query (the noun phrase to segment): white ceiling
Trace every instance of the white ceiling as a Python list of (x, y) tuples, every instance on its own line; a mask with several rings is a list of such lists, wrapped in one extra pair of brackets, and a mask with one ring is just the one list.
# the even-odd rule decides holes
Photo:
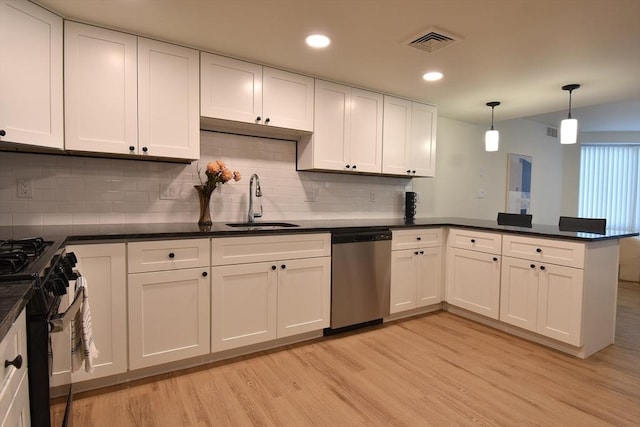
[[(490, 108), (485, 105), (488, 101), (502, 101), (495, 111), (496, 121), (531, 116), (543, 121), (551, 119), (540, 115), (551, 112), (567, 113), (568, 93), (560, 89), (563, 84), (578, 83), (583, 87), (573, 92), (573, 106), (578, 112), (583, 107), (604, 104), (616, 106), (619, 102), (637, 109), (629, 114), (636, 130), (640, 130), (640, 102), (640, 90), (640, 0), (36, 0), (42, 5), (68, 18), (168, 41), (315, 76), (435, 104), (442, 116), (474, 123), (490, 122)], [(432, 26), (460, 37), (458, 42), (432, 53), (409, 47), (405, 44)], [(304, 45), (303, 38), (312, 32), (324, 32), (332, 38), (332, 44), (324, 51), (313, 51)], [(442, 81), (429, 83), (420, 78), (428, 70), (440, 70), (446, 75)]]

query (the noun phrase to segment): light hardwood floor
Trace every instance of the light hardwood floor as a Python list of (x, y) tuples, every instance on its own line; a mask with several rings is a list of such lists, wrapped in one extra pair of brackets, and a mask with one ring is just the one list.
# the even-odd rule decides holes
[(399, 426), (636, 426), (640, 425), (640, 286), (621, 282), (619, 288), (617, 335), (616, 343), (585, 360), (575, 358), (444, 312), (383, 325), (362, 332), (336, 336), (266, 352), (75, 396), (73, 418), (75, 426)]

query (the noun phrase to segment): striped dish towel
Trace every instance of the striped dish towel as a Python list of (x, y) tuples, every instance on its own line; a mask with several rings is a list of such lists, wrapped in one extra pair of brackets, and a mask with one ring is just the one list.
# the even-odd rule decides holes
[(99, 353), (96, 347), (92, 327), (92, 320), (88, 297), (87, 282), (85, 278), (81, 276), (76, 281), (76, 289), (82, 290), (82, 302), (81, 307), (74, 319), (72, 330), (72, 372), (76, 371), (81, 368), (83, 363), (85, 371), (89, 373), (94, 372), (93, 361), (98, 357)]

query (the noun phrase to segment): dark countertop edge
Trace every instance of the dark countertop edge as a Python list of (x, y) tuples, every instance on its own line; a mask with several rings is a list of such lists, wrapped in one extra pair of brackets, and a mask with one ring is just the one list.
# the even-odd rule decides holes
[(22, 311), (26, 306), (32, 295), (33, 291), (32, 281), (26, 281), (16, 282), (9, 284), (4, 284), (0, 285), (0, 293), (2, 301), (0, 303), (0, 341), (4, 340), (5, 337)]

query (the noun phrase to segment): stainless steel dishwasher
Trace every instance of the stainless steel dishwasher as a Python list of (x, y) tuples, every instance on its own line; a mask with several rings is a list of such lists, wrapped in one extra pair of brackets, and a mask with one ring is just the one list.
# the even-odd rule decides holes
[(332, 240), (331, 319), (329, 328), (325, 329), (325, 335), (381, 322), (382, 318), (389, 315), (390, 305), (391, 247), (391, 239), (392, 235), (390, 229), (376, 229), (364, 231), (343, 231), (332, 233)]

